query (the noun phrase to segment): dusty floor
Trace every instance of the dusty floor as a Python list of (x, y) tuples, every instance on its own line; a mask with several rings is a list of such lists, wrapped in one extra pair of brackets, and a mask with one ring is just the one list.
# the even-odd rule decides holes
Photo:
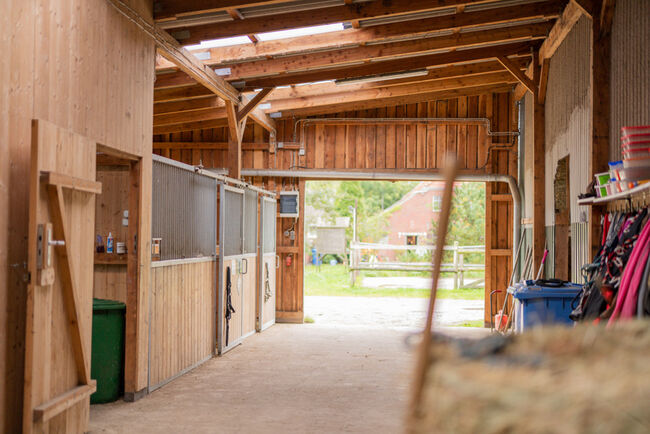
[[(424, 323), (429, 302), (428, 298), (360, 297), (304, 296), (305, 315), (310, 317), (319, 325), (331, 325), (358, 326), (372, 328), (384, 328), (419, 330)], [(469, 300), (441, 299), (436, 301), (436, 309), (434, 317), (434, 324), (438, 326), (459, 326), (470, 321), (481, 322), (484, 316), (484, 300)]]
[[(96, 433), (138, 432), (143, 433), (373, 433), (398, 433), (402, 424), (411, 372), (413, 367), (412, 353), (403, 342), (407, 332), (385, 328), (341, 327), (313, 324), (298, 325), (276, 325), (261, 334), (250, 337), (244, 344), (221, 357), (213, 359), (135, 403), (117, 403), (92, 406), (90, 430)], [(484, 329), (447, 329), (452, 334), (472, 335), (483, 334)]]

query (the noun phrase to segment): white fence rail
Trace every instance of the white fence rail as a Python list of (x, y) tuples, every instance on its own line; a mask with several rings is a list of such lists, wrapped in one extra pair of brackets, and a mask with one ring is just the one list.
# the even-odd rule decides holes
[[(431, 262), (414, 262), (378, 261), (376, 253), (369, 253), (380, 251), (415, 251), (424, 252), (433, 250), (433, 246), (425, 245), (395, 245), (376, 243), (350, 242), (350, 269), (352, 286), (355, 284), (359, 271), (365, 270), (382, 271), (402, 271), (413, 272), (430, 271), (432, 266)], [(454, 273), (454, 289), (466, 287), (475, 287), (484, 282), (484, 279), (477, 279), (465, 285), (465, 271), (485, 271), (485, 262), (479, 264), (465, 263), (464, 254), (475, 253), (485, 254), (485, 246), (459, 246), (456, 241), (453, 245), (444, 247), (444, 251), (453, 251), (453, 259), (451, 263), (441, 263), (441, 272)], [(367, 251), (367, 260), (363, 260), (363, 251)]]

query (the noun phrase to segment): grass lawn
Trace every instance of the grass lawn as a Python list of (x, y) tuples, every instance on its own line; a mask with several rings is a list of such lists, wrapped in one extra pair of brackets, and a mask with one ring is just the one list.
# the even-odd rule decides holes
[[(398, 297), (425, 298), (429, 296), (431, 289), (395, 288), (368, 288), (356, 286), (350, 287), (350, 276), (345, 266), (341, 265), (322, 265), (320, 273), (317, 267), (307, 265), (305, 269), (305, 296), (354, 296), (377, 297)], [(479, 300), (483, 300), (485, 292), (483, 288), (456, 289), (438, 289), (438, 297), (448, 299)], [(360, 276), (377, 276), (377, 272), (364, 272)], [(396, 273), (386, 274), (381, 275), (400, 276)]]

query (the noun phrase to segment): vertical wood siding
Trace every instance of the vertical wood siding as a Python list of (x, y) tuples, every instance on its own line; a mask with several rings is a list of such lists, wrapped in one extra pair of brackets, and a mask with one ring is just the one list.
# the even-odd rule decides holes
[[(43, 119), (100, 143), (144, 157), (150, 155), (152, 131), (153, 74), (142, 73), (153, 66), (155, 51), (153, 42), (103, 0), (2, 0), (0, 4), (0, 21), (3, 31), (0, 37), (0, 48), (3, 54), (0, 63), (0, 154), (0, 224), (0, 300), (4, 308), (0, 310), (0, 323), (9, 324), (0, 335), (0, 381), (4, 385), (0, 393), (0, 432), (18, 432), (21, 428), (21, 420), (23, 395), (26, 279), (24, 264), (27, 258), (28, 175), (30, 166), (31, 120), (35, 118)], [(129, 4), (144, 16), (152, 16), (150, 0), (128, 0)], [(70, 423), (51, 428), (64, 430), (85, 424), (70, 417)], [(142, 239), (149, 239), (146, 215), (142, 215)], [(139, 278), (148, 287), (148, 263)], [(140, 187), (146, 192), (148, 184)]]
[(152, 267), (151, 284), (150, 363), (149, 384), (152, 388), (160, 384), (211, 356), (213, 352), (213, 331), (215, 316), (212, 310), (215, 279), (215, 262), (210, 261), (158, 267)]

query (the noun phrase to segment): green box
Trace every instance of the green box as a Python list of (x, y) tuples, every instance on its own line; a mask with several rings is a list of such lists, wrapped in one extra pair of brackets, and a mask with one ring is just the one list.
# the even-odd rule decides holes
[(91, 364), (91, 378), (97, 380), (97, 391), (91, 395), (90, 400), (91, 404), (114, 402), (123, 394), (124, 372), (125, 311), (125, 304), (115, 300), (93, 299), (92, 343)]
[(610, 182), (610, 173), (608, 172), (602, 172), (604, 173), (599, 173), (595, 175), (598, 187), (599, 186), (604, 186), (608, 183)]

